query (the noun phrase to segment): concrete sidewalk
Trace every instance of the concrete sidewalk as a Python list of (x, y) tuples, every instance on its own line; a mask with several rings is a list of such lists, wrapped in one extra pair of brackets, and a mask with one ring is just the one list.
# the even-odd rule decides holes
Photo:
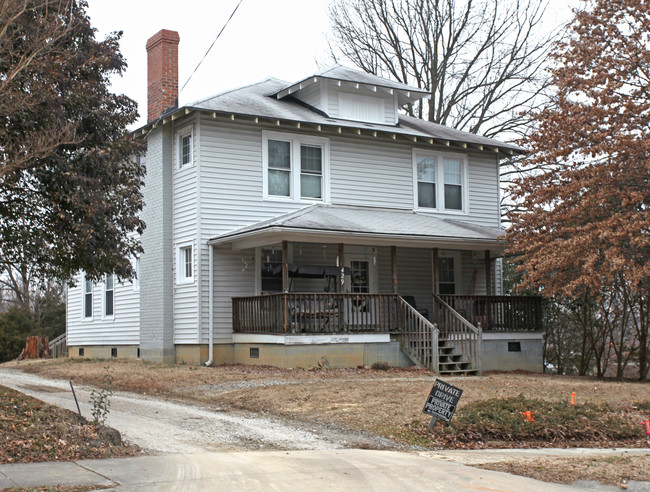
[[(389, 451), (347, 449), (322, 451), (290, 451), (211, 453), (186, 455), (169, 455), (54, 463), (10, 464), (0, 465), (0, 489), (17, 486), (26, 487), (61, 485), (94, 485), (113, 486), (115, 490), (160, 491), (174, 490), (191, 491), (216, 490), (224, 491), (303, 490), (314, 492), (322, 490), (353, 491), (473, 490), (547, 492), (586, 489), (546, 483), (522, 477), (479, 469), (442, 460), (427, 453), (408, 453)], [(616, 490), (616, 487), (592, 486), (590, 490)], [(649, 490), (643, 482), (637, 490)]]

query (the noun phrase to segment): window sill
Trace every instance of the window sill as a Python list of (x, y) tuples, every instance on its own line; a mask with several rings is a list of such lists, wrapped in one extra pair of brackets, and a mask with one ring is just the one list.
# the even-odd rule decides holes
[(448, 215), (467, 216), (468, 212), (464, 210), (445, 210), (434, 208), (418, 207), (414, 207), (414, 212), (426, 213), (437, 214)]

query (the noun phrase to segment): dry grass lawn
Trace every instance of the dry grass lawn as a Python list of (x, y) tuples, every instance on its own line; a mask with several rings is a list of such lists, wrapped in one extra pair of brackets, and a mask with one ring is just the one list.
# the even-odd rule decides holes
[[(373, 370), (369, 369), (323, 370), (283, 369), (259, 366), (217, 366), (211, 368), (161, 365), (136, 361), (82, 361), (59, 359), (57, 360), (13, 362), (3, 365), (54, 378), (69, 379), (78, 384), (100, 385), (108, 364), (113, 376), (113, 389), (162, 396), (174, 400), (199, 402), (214, 408), (232, 411), (263, 412), (280, 417), (308, 422), (313, 420), (377, 434), (405, 444), (415, 444), (429, 448), (446, 447), (476, 448), (566, 446), (611, 447), (649, 447), (650, 443), (638, 423), (650, 416), (650, 384), (646, 382), (622, 381), (600, 381), (596, 379), (515, 373), (491, 373), (482, 377), (442, 378), (464, 391), (454, 421), (469, 407), (494, 398), (507, 399), (520, 398), (565, 404), (568, 412), (571, 393), (576, 392), (578, 405), (607, 405), (612, 414), (580, 424), (598, 434), (612, 418), (626, 424), (627, 437), (619, 440), (604, 438), (556, 440), (552, 441), (492, 440), (479, 437), (472, 440), (449, 439), (450, 426), (438, 423), (433, 433), (426, 430), (430, 417), (421, 412), (437, 374), (424, 370)], [(629, 461), (612, 463), (603, 458), (578, 465), (566, 460), (549, 460), (552, 466), (521, 462), (493, 465), (517, 473), (558, 482), (562, 476), (597, 479), (605, 483), (618, 484), (625, 479), (650, 481), (650, 468), (647, 457), (624, 458)], [(579, 474), (551, 473), (553, 469), (561, 470), (563, 466), (576, 470), (584, 468)]]

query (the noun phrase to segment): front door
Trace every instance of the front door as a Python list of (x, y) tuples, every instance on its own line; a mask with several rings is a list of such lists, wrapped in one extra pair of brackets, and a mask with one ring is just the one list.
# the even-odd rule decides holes
[(456, 252), (440, 252), (440, 255), (438, 259), (438, 292), (442, 295), (452, 295), (460, 293), (459, 285), (460, 265), (460, 255)]
[[(346, 265), (350, 270), (350, 275), (346, 277), (346, 292), (361, 294), (375, 294), (378, 292), (377, 283), (377, 271), (376, 258), (372, 255), (346, 255)], [(366, 296), (360, 296), (357, 298), (347, 299), (345, 309), (345, 318), (347, 325), (365, 326), (371, 326), (376, 315), (374, 307), (374, 300)]]

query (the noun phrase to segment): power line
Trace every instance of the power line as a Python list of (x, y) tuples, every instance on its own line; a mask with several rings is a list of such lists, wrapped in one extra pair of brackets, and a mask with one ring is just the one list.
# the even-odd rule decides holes
[(203, 57), (199, 62), (194, 70), (190, 75), (186, 82), (184, 83), (179, 92), (180, 94), (185, 87), (189, 82), (209, 53), (214, 45), (229, 23), (238, 9), (241, 4), (243, 0), (239, 0), (237, 5), (224, 25), (221, 29)]

